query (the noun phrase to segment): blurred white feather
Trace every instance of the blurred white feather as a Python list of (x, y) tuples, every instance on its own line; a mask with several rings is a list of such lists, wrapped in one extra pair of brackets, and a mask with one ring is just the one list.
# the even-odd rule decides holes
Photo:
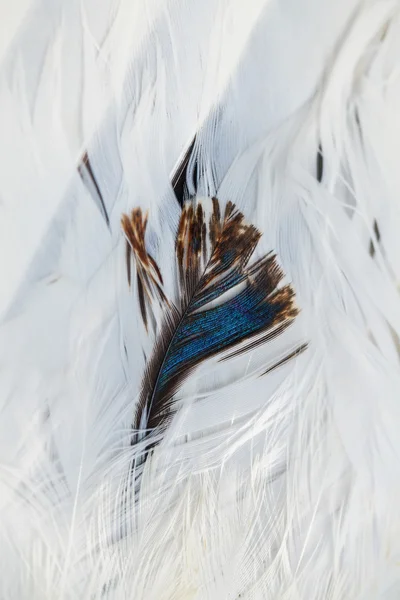
[[(400, 168), (400, 8), (397, 0), (190, 0), (21, 0), (0, 5), (3, 24), (0, 81), (0, 412), (0, 597), (6, 600), (123, 598), (146, 599), (394, 600), (400, 596), (400, 381), (399, 358), (400, 312)], [(196, 133), (196, 139), (187, 172), (188, 191), (232, 201), (263, 232), (262, 250), (274, 250), (294, 290), (302, 312), (281, 340), (228, 363), (205, 362), (179, 390), (183, 408), (144, 470), (138, 501), (122, 509), (131, 467), (130, 428), (150, 342), (144, 332), (135, 297), (126, 280), (121, 215), (138, 206), (149, 211), (148, 244), (163, 273), (167, 290), (174, 286), (170, 255), (180, 208), (170, 183), (173, 171)], [(248, 376), (303, 339), (308, 342), (308, 351), (261, 379)], [(77, 171), (87, 151), (95, 184), (88, 171)]]

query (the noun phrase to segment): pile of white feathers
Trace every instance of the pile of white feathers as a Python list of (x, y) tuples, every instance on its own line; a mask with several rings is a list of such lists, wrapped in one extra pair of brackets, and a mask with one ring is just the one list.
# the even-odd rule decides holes
[[(0, 599), (14, 600), (397, 600), (400, 593), (400, 0), (14, 0), (0, 1)], [(146, 361), (154, 340), (142, 326), (134, 285), (127, 284), (121, 215), (138, 206), (150, 215), (146, 242), (162, 270), (167, 285), (173, 286), (172, 265), (176, 225), (181, 210), (170, 180), (195, 135), (196, 141), (187, 173), (187, 193), (232, 201), (262, 232), (262, 250), (275, 252), (288, 281), (292, 284), (300, 311), (293, 326), (271, 344), (229, 362), (205, 361), (179, 389), (180, 412), (146, 466), (138, 494), (129, 494), (132, 461), (131, 426)], [(308, 350), (263, 377), (253, 375), (303, 341)], [(82, 177), (78, 167), (87, 152), (96, 184)]]

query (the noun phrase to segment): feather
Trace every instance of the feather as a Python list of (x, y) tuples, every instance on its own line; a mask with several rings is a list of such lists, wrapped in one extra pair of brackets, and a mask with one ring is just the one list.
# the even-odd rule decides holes
[(109, 228), (109, 218), (102, 194), (93, 172), (87, 152), (86, 151), (78, 167), (78, 171), (84, 183), (87, 181), (93, 188), (93, 194), (96, 202), (98, 203), (99, 209), (103, 215), (107, 225)]
[[(222, 217), (218, 200), (214, 198), (208, 202), (197, 200), (187, 202), (183, 207), (176, 236), (175, 250), (178, 285), (176, 306), (169, 303), (161, 289), (162, 281), (160, 271), (151, 256), (146, 253), (144, 237), (147, 223), (139, 208), (133, 211), (130, 220), (124, 215), (122, 225), (129, 245), (134, 251), (139, 281), (138, 288), (139, 302), (144, 323), (147, 329), (146, 305), (152, 303), (152, 292), (147, 290), (151, 283), (160, 301), (165, 303), (162, 325), (155, 343), (154, 351), (146, 366), (138, 407), (133, 426), (135, 430), (163, 430), (174, 413), (174, 396), (184, 380), (205, 360), (230, 350), (229, 356), (236, 356), (269, 340), (283, 331), (296, 316), (297, 310), (294, 306), (294, 292), (289, 285), (277, 289), (283, 275), (273, 255), (265, 256), (248, 266), (260, 238), (260, 232), (253, 226), (246, 224), (244, 216), (229, 202)], [(147, 292), (144, 300), (143, 288)]]
[(396, 600), (400, 594), (400, 445), (399, 441), (400, 237), (399, 105), (400, 13), (398, 0), (215, 0), (20, 0), (14, 4), (1, 3), (3, 34), (0, 45), (0, 274), (0, 598), (7, 600), (227, 600)]
[(129, 286), (131, 283), (131, 252), (135, 253), (134, 254), (137, 266), (137, 278), (140, 309), (144, 324), (147, 330), (147, 311), (146, 307), (151, 301), (155, 294), (161, 302), (165, 301), (168, 306), (168, 302), (162, 289), (163, 281), (159, 268), (151, 255), (147, 253), (145, 246), (144, 240), (147, 224), (147, 216), (143, 218), (141, 209), (132, 211), (130, 220), (125, 214), (122, 219), (122, 225), (127, 239), (126, 252), (126, 260), (128, 280)]

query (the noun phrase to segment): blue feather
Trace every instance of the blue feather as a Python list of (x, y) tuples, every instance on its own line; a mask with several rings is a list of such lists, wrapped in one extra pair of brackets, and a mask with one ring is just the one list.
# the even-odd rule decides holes
[[(218, 200), (214, 199), (187, 202), (183, 207), (176, 238), (176, 265), (178, 276), (178, 307), (167, 301), (164, 292), (158, 296), (164, 298), (165, 322), (157, 337), (153, 353), (147, 365), (133, 427), (142, 436), (150, 431), (165, 429), (176, 410), (173, 399), (180, 385), (201, 362), (215, 356), (225, 359), (263, 343), (287, 327), (297, 315), (292, 287), (287, 285), (277, 289), (283, 275), (273, 254), (265, 256), (250, 266), (248, 264), (261, 236), (260, 232), (252, 225), (246, 224), (243, 215), (229, 202), (222, 219)], [(142, 220), (141, 211), (137, 208), (128, 222), (124, 216), (125, 232), (134, 254), (138, 271), (147, 273), (145, 280), (149, 281), (149, 273), (153, 275), (155, 289), (160, 289), (161, 275), (153, 259), (146, 254), (144, 240), (145, 224)], [(135, 244), (141, 250), (135, 253)], [(146, 296), (151, 302), (151, 292)], [(206, 214), (211, 215), (207, 222)], [(226, 356), (228, 349), (232, 354)]]

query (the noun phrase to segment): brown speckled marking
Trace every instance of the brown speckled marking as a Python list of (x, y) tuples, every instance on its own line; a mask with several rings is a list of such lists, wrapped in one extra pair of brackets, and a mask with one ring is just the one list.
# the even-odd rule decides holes
[(110, 225), (109, 218), (104, 199), (97, 181), (94, 175), (92, 167), (89, 158), (87, 151), (82, 156), (80, 163), (77, 168), (80, 176), (84, 184), (85, 174), (86, 173), (94, 187), (97, 197), (97, 199), (100, 204), (103, 215), (108, 226)]
[(220, 236), (221, 226), (221, 220), (220, 209), (218, 200), (214, 197), (212, 198), (213, 210), (212, 216), (210, 220), (210, 242), (212, 249), (215, 246)]
[(162, 288), (163, 284), (163, 280), (159, 267), (151, 255), (147, 251), (145, 245), (145, 236), (148, 219), (147, 213), (143, 215), (142, 210), (138, 208), (133, 210), (130, 217), (124, 214), (121, 219), (122, 228), (126, 237), (126, 262), (128, 282), (131, 286), (131, 264), (132, 254), (135, 261), (137, 270), (137, 279), (139, 302), (142, 317), (146, 330), (148, 325), (147, 317), (147, 313), (151, 306), (152, 301), (155, 297), (161, 302), (168, 302)]

